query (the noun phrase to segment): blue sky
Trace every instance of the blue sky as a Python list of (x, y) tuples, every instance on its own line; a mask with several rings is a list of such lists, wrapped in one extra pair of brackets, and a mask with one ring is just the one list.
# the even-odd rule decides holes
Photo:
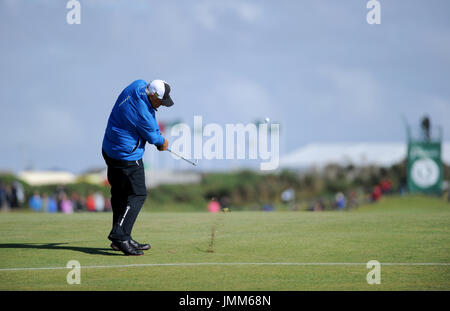
[[(444, 125), (444, 139), (450, 137), (450, 21), (450, 2), (445, 0), (415, 1), (411, 0), (381, 1), (381, 25), (369, 25), (366, 21), (366, 0), (240, 1), (133, 1), (81, 0), (81, 25), (66, 24), (66, 0), (49, 1), (1, 0), (0, 5), (0, 83), (2, 98), (0, 102), (0, 170), (18, 171), (31, 164), (35, 169), (60, 168), (77, 172), (104, 165), (101, 155), (101, 142), (109, 113), (118, 95), (125, 86), (136, 79), (164, 79), (171, 84), (175, 107), (159, 109), (158, 120), (165, 121), (180, 119), (192, 125), (194, 115), (201, 115), (204, 122), (225, 123), (251, 122), (255, 119), (268, 117), (280, 123), (282, 131), (281, 152), (286, 153), (311, 142), (385, 142), (406, 140), (402, 117), (415, 124), (427, 112), (433, 123)], [(161, 157), (154, 149), (147, 145), (148, 156)]]

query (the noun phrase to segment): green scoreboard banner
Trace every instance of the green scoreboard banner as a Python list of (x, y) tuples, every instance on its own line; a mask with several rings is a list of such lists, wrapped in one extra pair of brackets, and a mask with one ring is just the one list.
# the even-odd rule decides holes
[(442, 190), (442, 181), (443, 177), (441, 157), (441, 142), (409, 142), (408, 147), (408, 186), (409, 192), (420, 192), (434, 194), (440, 194)]

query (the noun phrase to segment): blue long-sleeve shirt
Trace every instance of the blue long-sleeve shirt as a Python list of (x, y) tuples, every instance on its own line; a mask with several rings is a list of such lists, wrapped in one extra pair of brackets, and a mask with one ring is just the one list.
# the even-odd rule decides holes
[(145, 89), (148, 83), (143, 80), (136, 80), (124, 89), (118, 98), (109, 117), (103, 141), (102, 147), (106, 154), (112, 158), (121, 160), (132, 161), (141, 159), (145, 150), (145, 146), (146, 142), (159, 146), (164, 143), (164, 139), (160, 132), (155, 115), (155, 110), (149, 101)]

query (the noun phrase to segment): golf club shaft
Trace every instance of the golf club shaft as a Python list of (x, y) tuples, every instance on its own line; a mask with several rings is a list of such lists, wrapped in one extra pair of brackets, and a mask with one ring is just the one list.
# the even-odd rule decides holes
[(166, 150), (173, 154), (189, 163), (195, 166), (197, 166), (197, 164), (189, 160), (178, 154), (174, 152), (170, 149), (169, 148)]

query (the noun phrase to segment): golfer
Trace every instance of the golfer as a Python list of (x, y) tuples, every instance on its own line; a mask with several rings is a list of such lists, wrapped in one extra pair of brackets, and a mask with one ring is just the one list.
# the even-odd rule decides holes
[(131, 235), (133, 226), (147, 195), (143, 162), (142, 159), (146, 143), (154, 144), (160, 152), (168, 149), (168, 142), (161, 134), (154, 114), (160, 106), (171, 107), (173, 103), (170, 95), (170, 86), (163, 80), (154, 80), (149, 83), (143, 80), (137, 80), (125, 88), (119, 96), (109, 117), (102, 145), (102, 153), (107, 165), (107, 177), (111, 187), (111, 201), (113, 213), (113, 220), (112, 229), (108, 237), (114, 250), (120, 250), (126, 255), (144, 255), (143, 250), (150, 250), (150, 244), (142, 244), (135, 241)]

